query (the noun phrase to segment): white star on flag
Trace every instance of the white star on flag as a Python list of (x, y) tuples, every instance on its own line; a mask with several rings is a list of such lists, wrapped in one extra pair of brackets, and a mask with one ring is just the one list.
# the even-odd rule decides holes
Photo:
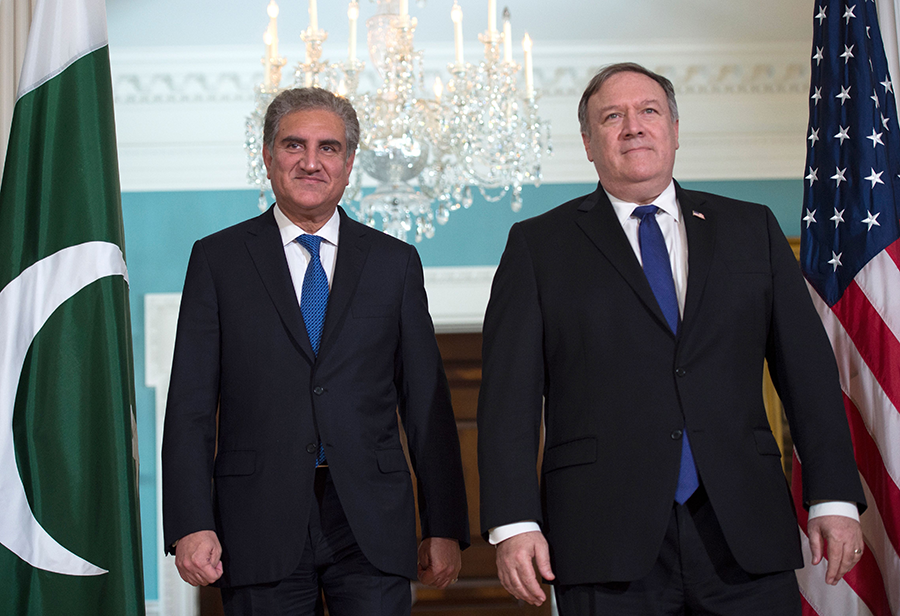
[(881, 226), (879, 222), (878, 223), (877, 218), (881, 212), (873, 214), (867, 210), (867, 217), (860, 222), (868, 225), (867, 231), (871, 231), (872, 226)]
[(820, 48), (816, 48), (816, 52), (814, 56), (813, 57), (814, 60), (816, 60), (817, 65), (824, 59), (824, 55), (823, 54), (824, 48), (818, 47)]
[(833, 136), (840, 140), (841, 145), (843, 145), (844, 140), (849, 138), (849, 126), (847, 127), (839, 127), (839, 132)]
[(845, 210), (839, 210), (835, 207), (835, 214), (829, 219), (835, 222), (835, 227), (837, 228), (841, 222), (844, 222), (843, 218), (843, 214)]
[(839, 188), (841, 181), (847, 181), (845, 175), (847, 168), (842, 169), (838, 168), (837, 167), (835, 175), (830, 178), (836, 180), (836, 186)]
[(845, 87), (841, 86), (841, 92), (834, 97), (840, 99), (842, 106), (847, 100), (851, 98), (849, 93), (852, 86)]
[(845, 45), (844, 48), (844, 53), (841, 54), (840, 57), (845, 59), (845, 65), (849, 60), (851, 58), (855, 57), (852, 52), (854, 45), (850, 45), (849, 47)]
[(872, 167), (870, 176), (863, 178), (866, 180), (871, 181), (873, 189), (876, 183), (884, 184), (884, 182), (880, 179), (883, 172), (876, 173)]
[(832, 252), (833, 258), (827, 262), (833, 266), (835, 272), (838, 267), (842, 265), (840, 260), (843, 253), (834, 254), (836, 253)]
[(873, 149), (877, 144), (884, 145), (882, 138), (883, 133), (877, 133), (873, 127), (872, 135), (865, 137), (868, 139), (872, 140)]
[(819, 135), (818, 137), (819, 129), (817, 128), (811, 128), (810, 130), (810, 134), (808, 138), (809, 141), (810, 139), (810, 146), (814, 145), (817, 140), (819, 140)]
[(811, 210), (807, 209), (806, 214), (802, 220), (807, 223), (807, 228), (809, 228), (810, 224), (816, 222), (815, 216), (816, 210)]
[(809, 169), (809, 174), (804, 178), (810, 181), (810, 185), (811, 187), (813, 183), (818, 180), (817, 173), (818, 168), (814, 169), (811, 166)]
[(853, 12), (856, 7), (856, 4), (851, 7), (847, 7), (845, 4), (845, 11), (842, 17), (846, 20), (845, 24), (849, 24), (850, 18), (854, 18), (856, 17)]
[(820, 6), (819, 8), (819, 12), (815, 17), (814, 19), (818, 19), (819, 21), (819, 25), (821, 26), (822, 21), (827, 18), (826, 17), (826, 12), (827, 6)]

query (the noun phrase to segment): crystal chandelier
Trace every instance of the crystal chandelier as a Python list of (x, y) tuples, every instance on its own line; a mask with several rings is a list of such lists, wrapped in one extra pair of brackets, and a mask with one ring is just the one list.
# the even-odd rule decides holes
[[(514, 212), (522, 206), (521, 190), (524, 184), (540, 185), (542, 158), (550, 154), (549, 124), (539, 118), (531, 61), (531, 41), (527, 34), (523, 40), (525, 89), (523, 97), (516, 86), (520, 65), (513, 61), (509, 11), (504, 9), (502, 33), (496, 30), (496, 0), (488, 0), (489, 28), (478, 37), (484, 48), (484, 59), (474, 64), (463, 61), (462, 10), (457, 1), (450, 12), (454, 27), (455, 61), (448, 66), (449, 77), (445, 87), (438, 77), (430, 97), (424, 97), (423, 54), (412, 45), (417, 20), (408, 14), (408, 0), (375, 0), (377, 13), (367, 21), (369, 56), (382, 81), (375, 93), (357, 93), (363, 62), (356, 58), (356, 30), (360, 7), (355, 0), (348, 7), (350, 39), (347, 61), (332, 63), (320, 60), (327, 33), (318, 28), (316, 0), (309, 0), (310, 26), (300, 34), (306, 49), (305, 61), (297, 64), (290, 87), (318, 86), (346, 97), (354, 105), (360, 121), (361, 137), (356, 162), (344, 199), (360, 220), (403, 240), (412, 229), (417, 242), (434, 235), (436, 223), (445, 224), (451, 211), (472, 205), (474, 186), (488, 202), (497, 202), (509, 194)], [(260, 209), (267, 208), (266, 191), (270, 190), (262, 157), (263, 120), (268, 104), (280, 90), (281, 71), (287, 61), (277, 53), (277, 6), (273, 0), (268, 7), (270, 22), (264, 37), (266, 45), (264, 80), (255, 90), (255, 110), (247, 117), (245, 146), (249, 162), (248, 181), (260, 189)], [(364, 175), (373, 179), (377, 188), (366, 195), (361, 189)]]

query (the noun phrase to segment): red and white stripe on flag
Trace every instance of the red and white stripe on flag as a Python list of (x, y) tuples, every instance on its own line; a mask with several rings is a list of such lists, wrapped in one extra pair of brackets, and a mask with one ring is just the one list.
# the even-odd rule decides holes
[(792, 487), (800, 523), (806, 566), (797, 573), (804, 601), (804, 616), (900, 616), (900, 243), (900, 239), (876, 256), (862, 269), (837, 303), (830, 308), (812, 288), (811, 295), (830, 338), (838, 362), (846, 412), (851, 430), (856, 459), (869, 507), (861, 517), (866, 549), (860, 563), (835, 587), (828, 586), (824, 583), (826, 562), (812, 568), (806, 531), (806, 514), (800, 501), (801, 488), (800, 463), (795, 454)]

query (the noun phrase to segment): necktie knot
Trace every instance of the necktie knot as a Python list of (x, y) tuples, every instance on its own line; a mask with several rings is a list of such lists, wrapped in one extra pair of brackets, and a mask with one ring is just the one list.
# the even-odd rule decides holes
[(323, 238), (319, 236), (310, 234), (303, 234), (298, 236), (296, 241), (302, 246), (311, 254), (313, 258), (318, 259), (320, 246)]
[(660, 208), (654, 205), (645, 205), (643, 206), (639, 206), (634, 209), (632, 216), (639, 218), (643, 221), (647, 216), (655, 216)]

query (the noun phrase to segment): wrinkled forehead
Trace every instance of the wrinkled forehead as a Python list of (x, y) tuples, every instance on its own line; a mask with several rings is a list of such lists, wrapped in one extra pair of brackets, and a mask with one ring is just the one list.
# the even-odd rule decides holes
[(656, 103), (667, 107), (667, 95), (662, 86), (653, 79), (640, 73), (627, 71), (615, 74), (608, 78), (589, 99), (589, 108), (597, 109), (615, 105)]

